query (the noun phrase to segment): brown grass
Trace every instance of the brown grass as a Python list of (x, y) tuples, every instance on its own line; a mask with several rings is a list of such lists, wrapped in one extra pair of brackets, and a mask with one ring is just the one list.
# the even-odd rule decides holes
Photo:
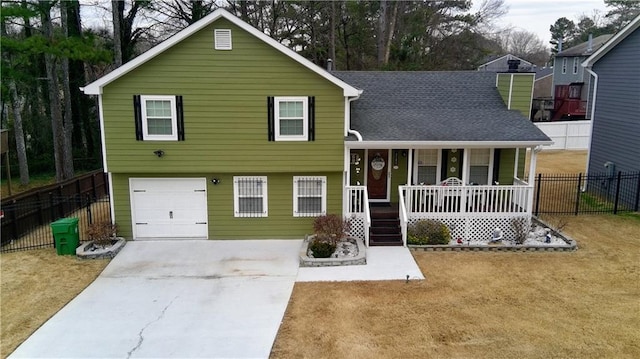
[(414, 256), (426, 277), (425, 281), (403, 281), (328, 283), (297, 283), (271, 355), (272, 358), (603, 358), (640, 358), (640, 217), (636, 215), (616, 216), (615, 215), (567, 217), (569, 223), (565, 230), (579, 242), (580, 250), (573, 252), (492, 253), (488, 252), (415, 252)]
[(11, 253), (3, 253), (0, 257), (0, 279), (1, 283), (0, 302), (1, 307), (0, 320), (0, 356), (4, 358), (46, 321), (77, 295), (95, 279), (108, 263), (108, 260), (80, 260), (73, 256), (57, 256), (54, 248)]
[[(573, 151), (560, 151), (550, 150), (548, 151), (543, 151), (538, 153), (536, 164), (536, 173), (550, 174), (551, 173), (563, 173), (572, 174), (585, 173), (587, 161), (587, 150)], [(528, 163), (525, 168), (528, 168)]]

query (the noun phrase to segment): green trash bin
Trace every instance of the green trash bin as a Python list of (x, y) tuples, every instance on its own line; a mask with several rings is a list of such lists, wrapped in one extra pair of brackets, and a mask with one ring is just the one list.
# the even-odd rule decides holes
[(74, 255), (76, 254), (75, 250), (79, 245), (78, 218), (62, 218), (50, 224), (55, 243), (56, 249), (58, 255)]

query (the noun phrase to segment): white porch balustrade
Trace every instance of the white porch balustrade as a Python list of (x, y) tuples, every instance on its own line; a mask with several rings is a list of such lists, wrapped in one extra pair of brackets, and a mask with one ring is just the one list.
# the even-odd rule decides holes
[(354, 237), (363, 238), (367, 247), (369, 246), (369, 229), (371, 225), (371, 218), (367, 190), (366, 186), (346, 186), (345, 189), (344, 200), (344, 207), (343, 212), (350, 221), (351, 226), (350, 235)]
[(472, 185), (450, 186), (399, 186), (401, 224), (404, 244), (406, 244), (407, 227), (421, 219), (430, 219), (443, 222), (449, 226), (453, 239), (469, 240), (473, 238), (488, 238), (495, 228), (500, 228), (508, 238), (515, 235), (513, 220), (525, 219), (530, 224), (533, 187), (523, 181), (518, 180), (516, 185), (506, 186), (480, 186)]

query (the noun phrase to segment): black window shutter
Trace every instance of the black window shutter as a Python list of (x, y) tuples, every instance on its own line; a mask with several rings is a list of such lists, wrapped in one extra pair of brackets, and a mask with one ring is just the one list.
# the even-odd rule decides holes
[(179, 95), (177, 96), (176, 97), (176, 106), (177, 124), (177, 128), (178, 134), (177, 132), (178, 141), (184, 141), (185, 139), (184, 126), (183, 103), (183, 97)]
[(315, 141), (315, 97), (311, 95), (308, 99), (308, 140), (311, 141)]
[(143, 139), (142, 118), (141, 107), (141, 102), (140, 95), (134, 95), (133, 97), (134, 111), (135, 130), (136, 140), (138, 141), (142, 141)]
[(274, 115), (275, 117), (274, 110), (274, 97), (270, 96), (268, 97), (267, 98), (267, 107), (268, 115), (267, 113), (268, 125), (268, 141), (275, 141), (275, 132)]

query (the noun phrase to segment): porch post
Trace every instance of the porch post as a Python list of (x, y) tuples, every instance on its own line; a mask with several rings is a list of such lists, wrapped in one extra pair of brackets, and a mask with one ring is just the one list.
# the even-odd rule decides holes
[(411, 180), (413, 169), (413, 149), (409, 148), (408, 151), (408, 164), (407, 181), (407, 185), (412, 185)]
[(470, 166), (469, 162), (470, 158), (470, 153), (471, 149), (466, 148), (463, 150), (462, 169), (461, 167), (462, 174), (461, 178), (463, 185), (467, 185), (469, 183), (469, 179), (470, 175), (469, 172)]
[(532, 147), (530, 151), (530, 163), (529, 174), (527, 180), (528, 185), (529, 189), (527, 204), (527, 213), (529, 216), (532, 214), (533, 198), (534, 196), (535, 176), (537, 153), (540, 150), (536, 147)]
[[(513, 178), (518, 178), (519, 157), (519, 148), (516, 148), (515, 151), (515, 158), (514, 165)], [(520, 179), (523, 180), (525, 179)]]

